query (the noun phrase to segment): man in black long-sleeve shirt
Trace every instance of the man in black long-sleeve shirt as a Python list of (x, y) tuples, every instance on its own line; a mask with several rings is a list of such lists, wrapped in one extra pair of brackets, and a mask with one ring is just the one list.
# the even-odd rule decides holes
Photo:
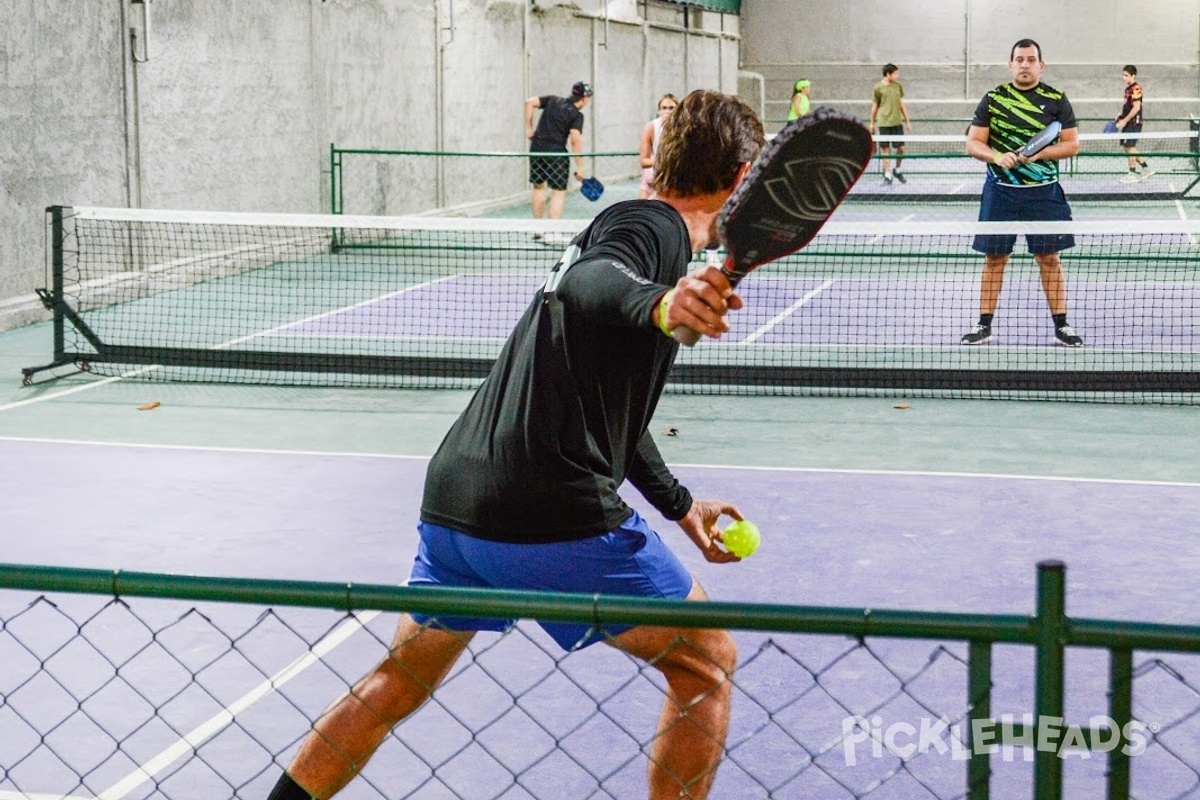
[[(658, 200), (620, 202), (602, 212), (568, 247), (510, 336), (486, 381), (448, 433), (428, 467), (419, 528), (421, 541), (409, 584), (566, 591), (705, 600), (705, 592), (648, 524), (617, 493), (628, 479), (665, 518), (674, 520), (711, 563), (738, 560), (719, 546), (718, 517), (742, 517), (731, 503), (693, 498), (668, 470), (647, 430), (678, 348), (670, 332), (682, 324), (714, 339), (729, 329), (723, 316), (742, 304), (719, 269), (709, 266), (688, 275), (691, 255), (716, 240), (716, 214), (764, 145), (762, 125), (747, 104), (726, 94), (691, 92), (664, 127), (654, 179)], [(389, 656), (320, 718), (270, 800), (328, 799), (354, 777), (391, 729), (429, 697), (478, 630), (504, 630), (513, 620), (439, 618), (437, 627), (420, 615), (402, 617)], [(541, 625), (566, 650), (604, 641), (647, 661), (663, 673), (669, 688), (649, 762), (650, 798), (706, 798), (723, 751), (736, 649), (728, 631), (610, 626), (602, 636), (586, 624), (546, 623)]]

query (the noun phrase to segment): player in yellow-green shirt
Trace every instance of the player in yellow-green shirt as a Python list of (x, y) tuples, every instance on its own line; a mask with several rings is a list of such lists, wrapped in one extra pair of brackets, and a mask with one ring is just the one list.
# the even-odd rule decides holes
[(810, 93), (811, 81), (807, 79), (800, 79), (795, 82), (789, 112), (787, 119), (790, 121), (800, 118), (809, 112), (811, 106)]
[[(912, 125), (908, 110), (904, 100), (904, 89), (899, 80), (899, 69), (895, 64), (889, 63), (882, 67), (883, 79), (874, 87), (869, 124), (873, 132), (878, 124), (877, 134), (881, 136), (902, 136), (907, 128), (908, 132), (912, 132)], [(892, 144), (886, 140), (878, 143), (881, 155), (885, 184), (892, 184), (893, 175), (902, 183), (906, 182), (900, 170), (905, 149), (902, 143), (895, 144), (896, 160), (894, 174), (890, 164), (889, 154)]]

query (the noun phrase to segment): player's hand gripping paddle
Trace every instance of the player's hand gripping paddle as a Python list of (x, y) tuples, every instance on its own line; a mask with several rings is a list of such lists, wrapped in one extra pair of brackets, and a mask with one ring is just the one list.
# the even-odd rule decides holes
[(600, 180), (594, 177), (589, 177), (582, 180), (581, 193), (590, 201), (596, 201), (602, 196), (605, 187)]
[(1032, 157), (1040, 152), (1055, 141), (1059, 136), (1062, 126), (1058, 120), (1052, 122), (1027, 142), (1020, 152), (1021, 156), (1028, 158)]
[[(718, 232), (726, 254), (722, 270), (734, 287), (753, 269), (802, 249), (814, 237), (865, 170), (875, 149), (870, 131), (857, 118), (823, 106), (783, 127), (764, 149), (718, 214)], [(698, 341), (701, 334), (683, 325), (672, 329), (673, 338), (690, 347)]]

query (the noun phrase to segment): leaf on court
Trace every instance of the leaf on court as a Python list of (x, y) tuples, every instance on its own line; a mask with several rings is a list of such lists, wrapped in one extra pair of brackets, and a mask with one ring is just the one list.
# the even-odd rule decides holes
[(895, 405), (894, 408), (901, 410), (906, 410), (910, 409), (910, 404), (902, 402)]
[(674, 436), (678, 435), (678, 429), (674, 427), (667, 427), (663, 429), (662, 434), (666, 436)]
[(162, 404), (158, 401), (154, 401), (138, 406), (137, 410), (142, 411), (149, 411), (157, 408)]

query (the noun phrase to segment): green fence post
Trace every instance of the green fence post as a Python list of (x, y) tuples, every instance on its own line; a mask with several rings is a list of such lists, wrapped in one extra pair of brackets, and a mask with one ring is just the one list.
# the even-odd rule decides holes
[(968, 789), (968, 800), (988, 800), (990, 789), (990, 752), (976, 743), (974, 720), (991, 720), (990, 702), (992, 642), (971, 640), (968, 647), (968, 700), (970, 709), (968, 723), (971, 727), (968, 734), (969, 757), (967, 769)]
[(344, 214), (344, 209), (342, 162), (342, 155), (334, 143), (330, 144), (330, 213), (337, 215)]
[(1063, 727), (1065, 639), (1066, 634), (1065, 595), (1065, 563), (1055, 560), (1038, 562), (1037, 599), (1037, 625), (1034, 740), (1035, 750), (1034, 775), (1034, 800), (1061, 800), (1062, 782), (1062, 762), (1058, 754)]
[(1110, 651), (1110, 692), (1109, 715), (1117, 729), (1114, 733), (1117, 737), (1116, 746), (1108, 752), (1107, 790), (1107, 800), (1128, 800), (1130, 791), (1130, 758), (1124, 751), (1124, 734), (1127, 724), (1133, 720), (1132, 706), (1133, 656), (1131, 648), (1115, 648)]

